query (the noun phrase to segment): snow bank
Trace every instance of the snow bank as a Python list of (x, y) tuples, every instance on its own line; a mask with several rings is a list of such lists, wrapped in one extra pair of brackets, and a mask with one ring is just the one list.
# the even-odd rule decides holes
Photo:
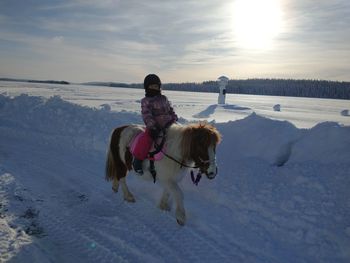
[(104, 150), (109, 139), (109, 135), (114, 128), (121, 125), (131, 123), (140, 123), (141, 119), (138, 114), (126, 112), (116, 113), (110, 112), (105, 106), (100, 109), (95, 109), (76, 105), (63, 100), (58, 95), (47, 99), (40, 97), (34, 97), (23, 94), (20, 96), (11, 98), (0, 95), (0, 118), (2, 126), (6, 126), (17, 131), (19, 136), (23, 136), (29, 132), (34, 136), (40, 135), (40, 141), (46, 138), (50, 140), (55, 139), (64, 147), (68, 146), (72, 146), (84, 149)]
[(223, 152), (229, 152), (229, 156), (221, 156), (226, 161), (239, 160), (247, 158), (255, 158), (264, 160), (273, 165), (281, 166), (288, 162), (296, 163), (313, 161), (320, 163), (325, 163), (344, 164), (349, 163), (350, 157), (350, 127), (346, 126), (342, 126), (336, 123), (329, 122), (321, 123), (310, 129), (298, 129), (292, 124), (286, 121), (280, 121), (264, 118), (254, 113), (244, 119), (217, 125), (223, 135), (223, 143), (220, 147), (224, 148)]
[(223, 144), (219, 147), (223, 148), (223, 152), (228, 153), (228, 156), (221, 156), (222, 160), (225, 162), (239, 161), (248, 158), (255, 158), (263, 160), (271, 164), (282, 165), (290, 158), (292, 145), (303, 136), (304, 131), (296, 128), (294, 125), (286, 121), (278, 121), (265, 118), (257, 115), (254, 113), (244, 119), (217, 125), (223, 136)]
[(297, 141), (293, 147), (290, 162), (314, 162), (332, 164), (350, 164), (350, 126), (342, 126), (336, 123), (328, 122), (324, 123), (321, 123), (310, 129), (305, 131), (303, 136)]
[[(322, 123), (310, 129), (299, 129), (289, 122), (269, 119), (254, 113), (244, 119), (216, 125), (222, 133), (224, 140), (221, 146), (224, 152), (229, 152), (229, 156), (222, 156), (223, 160), (238, 160), (246, 158), (256, 158), (264, 160), (271, 164), (282, 165), (288, 161), (297, 162), (310, 161), (344, 163), (350, 161), (350, 156), (347, 150), (350, 146), (350, 127), (343, 127), (335, 123)], [(140, 115), (129, 112), (110, 112), (109, 108), (95, 109), (76, 105), (63, 100), (57, 96), (46, 99), (39, 97), (32, 97), (24, 94), (17, 97), (11, 98), (0, 95), (0, 116), (3, 126), (14, 128), (19, 132), (30, 132), (39, 133), (41, 137), (55, 137), (63, 146), (70, 145), (84, 149), (105, 150), (112, 129), (118, 126), (131, 123), (142, 123)]]

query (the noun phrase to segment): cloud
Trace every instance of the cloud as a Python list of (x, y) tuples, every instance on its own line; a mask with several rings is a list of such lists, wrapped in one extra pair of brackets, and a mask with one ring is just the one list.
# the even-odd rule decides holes
[[(350, 67), (346, 61), (350, 55), (350, 2), (343, 0), (326, 1), (296, 0), (281, 0), (285, 23), (281, 34), (276, 37), (272, 50), (251, 51), (242, 49), (237, 45), (233, 30), (233, 1), (205, 0), (180, 0), (176, 2), (156, 0), (142, 1), (131, 0), (127, 1), (106, 0), (96, 1), (91, 0), (53, 1), (48, 2), (43, 0), (35, 1), (30, 5), (18, 0), (12, 0), (10, 6), (0, 2), (0, 46), (7, 46), (0, 53), (9, 62), (13, 59), (22, 70), (21, 62), (29, 67), (28, 61), (38, 64), (45, 65), (38, 74), (43, 74), (51, 69), (70, 80), (109, 80), (135, 82), (148, 71), (160, 72), (170, 81), (184, 81), (214, 79), (223, 74), (246, 77), (283, 75), (306, 76), (334, 77), (338, 75), (350, 80), (350, 75), (343, 72), (350, 72)], [(2, 64), (0, 73), (9, 71)]]
[(120, 1), (121, 0), (101, 0), (97, 1), (93, 0), (68, 0), (70, 1), (62, 2), (55, 4), (44, 2), (44, 4), (38, 8), (40, 9), (38, 10), (65, 10), (73, 8), (85, 7), (87, 6), (93, 8), (109, 8), (109, 7), (117, 5)]
[(63, 43), (64, 39), (64, 37), (62, 36), (56, 36), (52, 38), (52, 41), (55, 43)]

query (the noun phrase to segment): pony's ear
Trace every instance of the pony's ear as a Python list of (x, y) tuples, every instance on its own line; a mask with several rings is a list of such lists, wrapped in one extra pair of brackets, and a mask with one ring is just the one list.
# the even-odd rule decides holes
[(208, 124), (209, 123), (205, 120), (201, 121), (198, 123), (198, 128), (203, 128), (207, 126)]

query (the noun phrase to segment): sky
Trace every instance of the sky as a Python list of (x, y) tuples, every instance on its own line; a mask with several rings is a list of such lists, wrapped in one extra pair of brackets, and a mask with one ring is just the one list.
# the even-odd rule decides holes
[(346, 0), (217, 0), (179, 0), (175, 1), (153, 0), (142, 1), (130, 0), (25, 0), (0, 0), (0, 77), (65, 80), (70, 82), (109, 81), (132, 83), (141, 83), (147, 73), (157, 73), (164, 82), (199, 82), (216, 79), (223, 74), (231, 79), (264, 78), (321, 79), (329, 80), (350, 81), (350, 1)]

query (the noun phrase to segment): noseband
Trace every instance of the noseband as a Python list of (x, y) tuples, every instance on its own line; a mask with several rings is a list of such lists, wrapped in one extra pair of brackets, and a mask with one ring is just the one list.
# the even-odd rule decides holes
[(209, 160), (203, 160), (200, 156), (199, 159), (201, 163), (201, 164), (206, 165), (207, 164), (211, 165), (212, 164), (216, 164), (216, 158), (212, 159), (214, 160), (207, 159)]

